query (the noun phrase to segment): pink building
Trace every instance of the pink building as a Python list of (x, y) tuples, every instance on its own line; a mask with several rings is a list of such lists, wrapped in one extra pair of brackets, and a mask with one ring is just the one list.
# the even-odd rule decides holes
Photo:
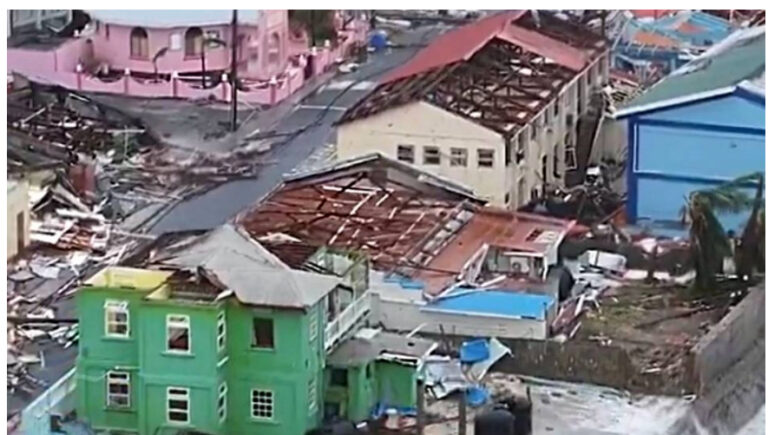
[[(35, 79), (85, 91), (117, 93), (146, 97), (209, 98), (228, 100), (230, 90), (226, 75), (231, 69), (233, 12), (229, 10), (93, 10), (88, 12), (92, 20), (78, 37), (30, 44), (15, 44), (8, 40), (8, 72), (16, 72)], [(325, 70), (338, 59), (346, 56), (354, 45), (364, 43), (368, 26), (364, 19), (356, 20), (339, 32), (340, 38), (337, 45), (324, 44), (318, 48), (310, 49), (306, 34), (290, 32), (287, 10), (239, 10), (237, 21), (236, 60), (238, 75), (244, 85), (241, 90), (243, 101), (264, 104), (275, 103), (296, 91), (306, 79)]]

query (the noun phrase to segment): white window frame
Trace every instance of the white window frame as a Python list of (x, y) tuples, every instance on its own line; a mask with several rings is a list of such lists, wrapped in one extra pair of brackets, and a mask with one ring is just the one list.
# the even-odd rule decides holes
[[(188, 424), (191, 420), (190, 392), (189, 388), (183, 387), (168, 387), (166, 397), (166, 419), (169, 424), (182, 425)], [(186, 421), (171, 420), (171, 415), (172, 409), (170, 404), (171, 400), (181, 400), (186, 402), (186, 410), (178, 409), (173, 409), (173, 412), (184, 413), (186, 414)]]
[[(252, 419), (261, 420), (273, 420), (275, 411), (275, 398), (274, 391), (266, 389), (253, 388), (251, 391), (250, 405), (251, 409), (250, 414)], [(262, 415), (258, 415), (254, 412), (257, 405), (268, 407), (269, 411), (269, 416)], [(257, 401), (254, 396), (258, 393), (263, 394), (265, 398), (268, 397), (268, 401), (266, 400)]]
[(226, 328), (226, 311), (221, 311), (217, 317), (217, 351), (220, 352), (225, 348), (226, 344), (227, 333)]
[(416, 148), (414, 145), (404, 144), (398, 144), (396, 151), (396, 160), (407, 163), (411, 164), (415, 164), (416, 160), (415, 156), (416, 154)]
[(228, 388), (226, 382), (219, 385), (217, 400), (217, 413), (220, 423), (227, 419), (227, 398)]
[[(108, 371), (106, 374), (106, 406), (109, 408), (116, 408), (125, 409), (131, 407), (131, 394), (130, 373), (125, 371)], [(120, 393), (114, 393), (110, 392), (110, 386), (114, 384), (117, 385), (127, 385), (127, 393), (124, 394)], [(116, 396), (119, 397), (125, 397), (127, 400), (125, 405), (116, 404), (112, 403), (111, 398)]]
[(317, 310), (316, 308), (312, 310), (309, 316), (309, 341), (314, 342), (318, 335), (318, 319)]
[[(424, 146), (423, 148), (422, 165), (427, 166), (440, 166), (442, 163), (441, 149), (437, 146)], [(429, 162), (430, 159), (435, 159), (435, 162)]]
[[(130, 314), (127, 301), (110, 300), (106, 300), (104, 304), (104, 326), (105, 336), (109, 337), (124, 338), (130, 337)], [(126, 330), (124, 334), (122, 333), (110, 332), (110, 324), (121, 324), (121, 322), (111, 322), (109, 317), (110, 313), (121, 313), (125, 314), (126, 318), (125, 324)]]
[[(166, 315), (166, 352), (177, 354), (190, 354), (192, 351), (191, 323), (188, 315), (172, 314)], [(170, 349), (170, 330), (172, 327), (181, 328), (183, 327), (187, 329), (188, 339), (188, 347), (186, 350)]]
[(453, 147), (450, 150), (450, 167), (468, 167), (468, 152), (467, 148)]
[(318, 410), (317, 391), (317, 381), (315, 377), (311, 377), (308, 382), (308, 411), (310, 416), (314, 414)]

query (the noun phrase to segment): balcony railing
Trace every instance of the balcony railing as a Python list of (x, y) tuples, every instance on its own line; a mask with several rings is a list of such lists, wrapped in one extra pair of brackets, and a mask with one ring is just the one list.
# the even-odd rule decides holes
[(329, 350), (340, 341), (343, 336), (365, 315), (371, 311), (371, 301), (372, 297), (370, 292), (366, 292), (355, 300), (336, 318), (327, 325), (325, 331), (325, 351)]
[(76, 377), (76, 369), (74, 367), (62, 377), (22, 411), (21, 417), (20, 434), (49, 433), (51, 425), (50, 420), (51, 415), (56, 415), (63, 416), (69, 414), (75, 408), (75, 398), (74, 394), (77, 382)]

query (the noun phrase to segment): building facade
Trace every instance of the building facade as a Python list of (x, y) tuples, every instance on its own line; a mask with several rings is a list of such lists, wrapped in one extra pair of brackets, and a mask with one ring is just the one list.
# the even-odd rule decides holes
[[(466, 186), (492, 205), (515, 208), (542, 194), (545, 185), (563, 186), (567, 170), (575, 169), (575, 151), (579, 119), (588, 112), (591, 96), (607, 82), (609, 61), (606, 41), (590, 31), (547, 14), (534, 15), (529, 11), (496, 14), (443, 35), (406, 64), (389, 74), (378, 88), (346, 112), (340, 123), (338, 133), (338, 156), (342, 159), (378, 152)], [(441, 47), (456, 46), (456, 53), (446, 53)], [(536, 20), (542, 20), (547, 24), (537, 28)]]
[[(434, 343), (371, 330), (360, 337), (354, 334), (366, 321), (372, 305), (368, 292), (368, 260), (364, 256), (291, 242), (271, 240), (256, 241), (232, 225), (226, 225), (205, 234), (167, 234), (125, 261), (142, 267), (108, 267), (92, 278), (78, 293), (81, 332), (77, 368), (77, 416), (95, 430), (166, 434), (189, 432), (213, 434), (301, 434), (320, 425), (328, 415), (364, 420), (380, 402), (415, 407), (416, 368), (408, 342), (428, 343), (418, 349), (432, 352)], [(327, 370), (327, 360), (362, 341), (373, 343), (379, 351), (366, 353), (365, 364), (376, 361), (384, 349), (398, 357), (393, 361), (398, 367), (366, 372), (370, 384), (397, 385), (397, 390), (377, 389), (350, 408), (339, 403), (339, 397), (356, 397), (358, 386), (353, 380), (329, 389), (338, 379), (338, 373)]]
[(7, 10), (7, 26), (9, 36), (19, 33), (39, 31), (46, 27), (57, 29), (65, 26), (72, 20), (72, 10)]
[[(680, 228), (680, 210), (690, 192), (712, 187), (735, 178), (764, 171), (765, 147), (765, 87), (764, 82), (765, 60), (764, 54), (765, 42), (763, 29), (749, 29), (733, 36), (663, 80), (616, 113), (617, 120), (626, 124), (628, 151), (627, 191), (627, 214), (631, 222), (650, 222)], [(746, 216), (724, 214), (722, 221), (726, 229), (735, 230), (746, 221)]]

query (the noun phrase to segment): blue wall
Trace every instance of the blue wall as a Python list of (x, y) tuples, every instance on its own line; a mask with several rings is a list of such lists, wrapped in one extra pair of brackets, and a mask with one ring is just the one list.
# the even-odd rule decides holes
[[(751, 94), (745, 95), (740, 91), (730, 95), (634, 115), (629, 118), (630, 167), (628, 185), (628, 213), (631, 220), (658, 221), (674, 222), (680, 220), (680, 211), (688, 194), (693, 191), (714, 186), (725, 181), (754, 172), (764, 172), (765, 162), (765, 102)], [(738, 230), (748, 214), (722, 216), (721, 221), (726, 229)]]

